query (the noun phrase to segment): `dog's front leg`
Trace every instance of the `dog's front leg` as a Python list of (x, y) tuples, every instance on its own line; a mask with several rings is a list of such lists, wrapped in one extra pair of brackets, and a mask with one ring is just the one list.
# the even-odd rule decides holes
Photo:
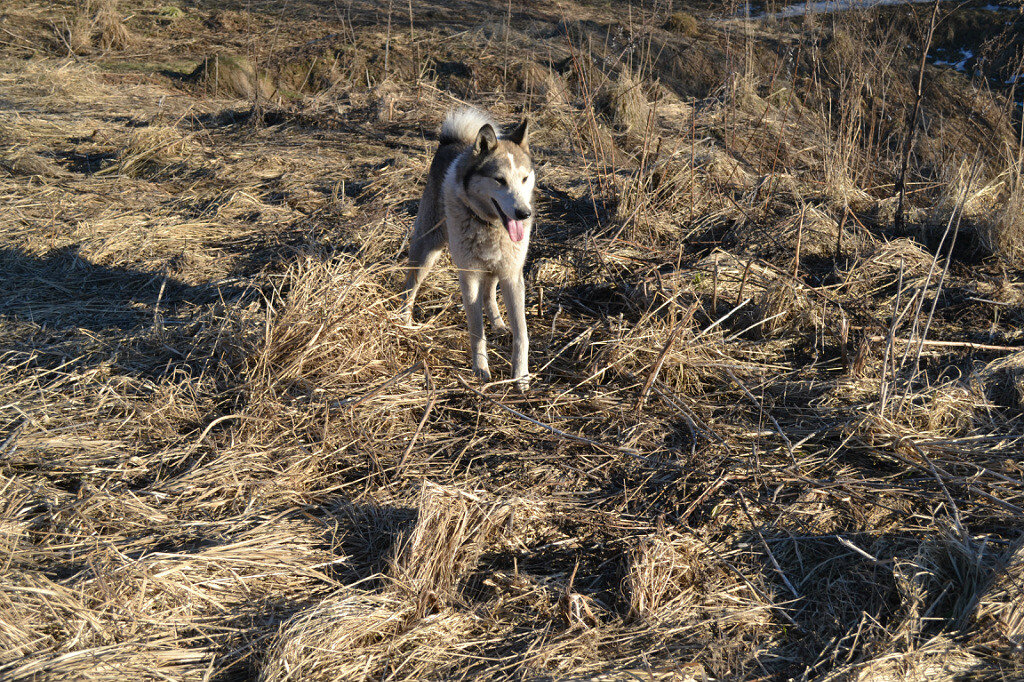
[(513, 376), (521, 389), (526, 390), (529, 386), (528, 355), (528, 336), (525, 313), (525, 284), (521, 272), (511, 278), (501, 280), (502, 291), (508, 313), (513, 339), (512, 362)]
[(467, 317), (470, 340), (470, 352), (472, 368), (478, 377), (488, 383), (491, 379), (486, 353), (486, 342), (484, 333), (482, 289), (483, 279), (480, 273), (468, 270), (460, 270), (459, 275), (460, 288)]
[(497, 304), (496, 295), (498, 280), (497, 276), (492, 275), (486, 279), (482, 285), (483, 289), (482, 295), (484, 304), (485, 312), (490, 321), (493, 330), (503, 332), (509, 330), (503, 320)]

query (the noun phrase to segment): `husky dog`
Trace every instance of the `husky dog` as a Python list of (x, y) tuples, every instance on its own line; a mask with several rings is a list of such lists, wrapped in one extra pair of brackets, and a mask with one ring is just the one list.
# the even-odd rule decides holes
[(500, 283), (513, 334), (512, 375), (522, 389), (528, 388), (528, 342), (525, 314), (525, 291), (523, 271), (532, 224), (532, 197), (535, 175), (528, 143), (529, 123), (525, 118), (508, 137), (498, 138), (496, 124), (485, 114), (473, 108), (449, 112), (440, 130), (440, 145), (433, 159), (410, 238), (409, 271), (404, 290), (403, 315), (410, 323), (416, 294), (447, 241), (453, 261), (458, 270), (461, 293), (468, 320), (472, 366), (479, 379), (490, 381), (483, 321), (484, 311), (496, 330), (507, 330), (497, 306), (496, 289)]

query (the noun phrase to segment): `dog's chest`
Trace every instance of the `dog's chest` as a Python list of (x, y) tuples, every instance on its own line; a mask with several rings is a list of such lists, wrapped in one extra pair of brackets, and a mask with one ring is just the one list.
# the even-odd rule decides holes
[(477, 260), (490, 264), (495, 265), (506, 260), (505, 250), (502, 243), (505, 237), (501, 229), (491, 225), (484, 225), (476, 221), (471, 220), (464, 231), (463, 236), (468, 254)]
[(507, 232), (502, 226), (485, 224), (473, 218), (466, 212), (448, 228), (449, 244), (453, 259), (457, 267), (467, 269), (481, 269), (503, 277), (522, 267), (528, 242), (528, 236), (519, 243), (513, 243), (508, 237)]

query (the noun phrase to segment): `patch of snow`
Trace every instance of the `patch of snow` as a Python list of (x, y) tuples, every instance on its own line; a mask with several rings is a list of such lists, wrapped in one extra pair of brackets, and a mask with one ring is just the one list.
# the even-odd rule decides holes
[(966, 72), (966, 64), (974, 55), (972, 51), (962, 48), (959, 49), (960, 56), (960, 60), (955, 62), (951, 61), (938, 59), (934, 61), (934, 64), (938, 66), (951, 66), (956, 70), (962, 72)]
[[(781, 9), (773, 14), (763, 12), (759, 14), (750, 14), (751, 18), (763, 18), (772, 17), (779, 19), (797, 17), (812, 13), (820, 13), (824, 14), (859, 9), (866, 9), (881, 6), (888, 6), (904, 4), (917, 4), (930, 2), (933, 0), (825, 0), (821, 1), (795, 3)], [(996, 4), (989, 4), (982, 9), (992, 11), (1000, 11), (1014, 8)]]

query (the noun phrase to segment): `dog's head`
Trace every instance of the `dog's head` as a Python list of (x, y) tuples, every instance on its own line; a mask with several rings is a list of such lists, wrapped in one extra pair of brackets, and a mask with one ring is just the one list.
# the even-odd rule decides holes
[(532, 195), (534, 187), (535, 175), (528, 141), (529, 131), (529, 121), (525, 119), (507, 138), (498, 138), (492, 126), (486, 123), (478, 132), (472, 151), (473, 157), (463, 183), (467, 199), (477, 214), (503, 224), (513, 242), (522, 241), (526, 233), (525, 223), (533, 214)]

